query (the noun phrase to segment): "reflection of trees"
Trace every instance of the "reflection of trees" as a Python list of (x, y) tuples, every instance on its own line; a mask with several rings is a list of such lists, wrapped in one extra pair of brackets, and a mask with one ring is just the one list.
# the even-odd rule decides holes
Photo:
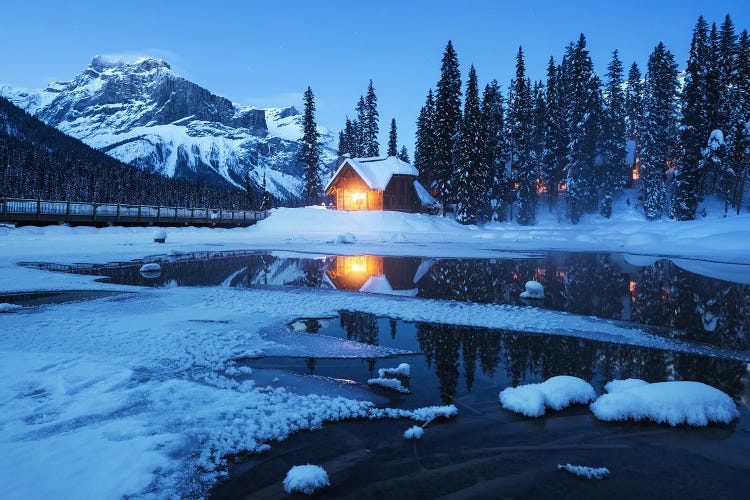
[(342, 311), (339, 316), (340, 324), (345, 330), (347, 334), (347, 339), (372, 345), (379, 345), (379, 335), (377, 321), (377, 316), (365, 313), (357, 313)]
[(627, 293), (626, 281), (623, 276), (611, 263), (608, 255), (588, 254), (570, 254), (566, 261), (565, 297), (566, 301), (566, 310), (579, 314), (590, 315), (612, 319), (621, 317), (622, 309), (622, 299)]
[(459, 375), (458, 362), (462, 336), (456, 334), (456, 328), (447, 325), (425, 324), (417, 324), (418, 339), (429, 338), (430, 342), (424, 345), (420, 342), (420, 349), (427, 355), (427, 350), (431, 351), (428, 358), (434, 360), (435, 370), (439, 383), (441, 401), (445, 404), (451, 403), (455, 396)]

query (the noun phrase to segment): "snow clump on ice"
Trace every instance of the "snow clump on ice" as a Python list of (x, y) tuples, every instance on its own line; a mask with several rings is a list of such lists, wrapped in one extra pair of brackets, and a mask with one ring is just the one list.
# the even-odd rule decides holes
[(357, 239), (355, 235), (353, 233), (347, 232), (348, 233), (339, 234), (336, 238), (336, 243), (347, 244), (351, 244), (356, 243)]
[(410, 375), (410, 365), (406, 363), (401, 363), (395, 368), (382, 368), (378, 370), (378, 375), (381, 379), (387, 376), (398, 377), (404, 377), (408, 378)]
[(21, 306), (16, 304), (4, 303), (0, 303), (0, 313), (8, 313), (15, 312), (24, 308)]
[(155, 231), (153, 235), (154, 242), (159, 243), (165, 243), (167, 237), (167, 233), (164, 229), (160, 229), (156, 231)]
[(423, 427), (415, 425), (404, 431), (403, 435), (405, 439), (416, 440), (420, 439), (424, 433)]
[(410, 391), (405, 387), (403, 385), (399, 379), (393, 378), (389, 378), (379, 377), (377, 378), (373, 378), (368, 380), (368, 384), (377, 386), (382, 388), (396, 391), (402, 393), (408, 394)]
[(544, 288), (542, 284), (536, 281), (528, 281), (525, 285), (525, 291), (520, 294), (520, 298), (540, 299), (544, 299)]
[(311, 494), (320, 488), (330, 486), (328, 475), (322, 467), (316, 465), (306, 464), (308, 465), (293, 466), (288, 472), (283, 483), (284, 491), (289, 494), (299, 492), (307, 494)]
[(567, 464), (563, 465), (559, 463), (557, 466), (558, 470), (563, 470), (573, 475), (587, 479), (595, 479), (599, 480), (608, 477), (610, 473), (609, 469), (605, 467), (595, 468), (586, 466)]
[(158, 273), (162, 270), (161, 269), (160, 265), (157, 263), (148, 263), (150, 264), (145, 264), (139, 269), (140, 273)]
[(608, 394), (603, 395), (591, 404), (591, 410), (598, 419), (606, 421), (627, 420), (651, 420), (658, 423), (667, 423), (672, 426), (683, 424), (698, 426), (705, 426), (709, 423), (729, 423), (739, 417), (739, 411), (730, 396), (711, 386), (696, 381), (674, 381), (654, 383), (650, 384), (636, 379), (630, 379), (626, 381), (614, 381), (607, 384)]
[(531, 384), (515, 387), (509, 387), (500, 392), (499, 397), (500, 403), (505, 409), (531, 417), (539, 417), (545, 414), (546, 408), (560, 410), (574, 404), (585, 404), (595, 399), (596, 395), (592, 386), (580, 378), (569, 376), (556, 376), (538, 384)]

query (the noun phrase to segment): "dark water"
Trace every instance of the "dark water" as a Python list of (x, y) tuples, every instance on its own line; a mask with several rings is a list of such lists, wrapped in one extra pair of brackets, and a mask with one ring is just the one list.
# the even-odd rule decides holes
[[(548, 252), (524, 258), (468, 259), (428, 259), (411, 257), (333, 256), (323, 258), (283, 257), (253, 252), (205, 252), (197, 254), (159, 256), (136, 262), (67, 266), (44, 264), (27, 264), (49, 269), (100, 276), (114, 283), (145, 286), (230, 286), (242, 288), (270, 285), (337, 288), (348, 290), (482, 303), (525, 305), (661, 327), (684, 339), (732, 349), (750, 350), (750, 272), (750, 266), (684, 261), (681, 267), (670, 260), (619, 254)], [(529, 301), (519, 298), (528, 280), (540, 281), (545, 287), (545, 299)], [(143, 276), (138, 270), (144, 262), (158, 262), (162, 269), (160, 273)], [(688, 271), (682, 267), (695, 268), (704, 274)]]
[[(564, 337), (420, 323), (413, 324), (367, 314), (343, 312), (333, 321), (309, 322), (310, 329), (320, 334), (417, 351), (422, 354), (388, 359), (357, 360), (265, 358), (251, 362), (253, 369), (274, 369), (353, 380), (363, 385), (382, 367), (393, 367), (402, 362), (411, 364), (410, 395), (387, 394), (392, 407), (413, 408), (443, 403), (457, 405), (460, 415), (453, 421), (430, 424), (419, 442), (406, 441), (400, 434), (413, 423), (405, 421), (352, 422), (325, 426), (322, 430), (302, 433), (272, 447), (272, 452), (233, 463), (228, 480), (213, 491), (214, 498), (273, 498), (282, 496), (281, 483), (290, 466), (308, 463), (323, 465), (333, 482), (325, 497), (392, 498), (453, 496), (457, 498), (601, 497), (626, 498), (743, 498), (750, 486), (750, 415), (744, 402), (750, 399), (748, 367), (742, 362)], [(607, 380), (634, 377), (650, 381), (696, 380), (711, 384), (733, 396), (741, 410), (741, 419), (731, 425), (714, 425), (701, 429), (642, 423), (604, 423), (596, 420), (586, 406), (575, 407), (532, 420), (501, 409), (497, 393), (507, 386), (540, 381), (562, 373), (589, 379), (599, 394)], [(610, 478), (600, 482), (579, 480), (555, 469), (558, 462), (607, 467), (613, 472)]]

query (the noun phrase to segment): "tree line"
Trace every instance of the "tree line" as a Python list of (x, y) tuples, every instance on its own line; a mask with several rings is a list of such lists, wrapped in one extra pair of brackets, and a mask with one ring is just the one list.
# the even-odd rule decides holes
[[(476, 68), (470, 67), (464, 95), (457, 54), (450, 40), (442, 57), (441, 75), (434, 92), (430, 89), (418, 117), (414, 161), (422, 180), (445, 205), (454, 207), (457, 222), (466, 223), (513, 220), (526, 225), (535, 223), (537, 210), (545, 204), (551, 209), (564, 197), (566, 216), (576, 224), (584, 214), (598, 212), (610, 218), (613, 198), (637, 176), (644, 215), (651, 220), (666, 217), (688, 220), (695, 218), (699, 202), (707, 195), (718, 195), (724, 200), (726, 213), (730, 208), (740, 211), (748, 169), (748, 148), (750, 144), (750, 43), (746, 29), (738, 36), (728, 14), (719, 29), (700, 16), (694, 31), (683, 84), (673, 54), (660, 42), (651, 53), (644, 76), (635, 62), (626, 76), (617, 49), (613, 53), (603, 80), (595, 72), (584, 34), (566, 47), (560, 64), (551, 56), (544, 81), (532, 82), (526, 73), (523, 49), (517, 50), (515, 75), (505, 97), (496, 79), (487, 84), (480, 95)], [(350, 138), (345, 128), (341, 137)]]
[(218, 186), (184, 179), (172, 178), (125, 164), (45, 124), (4, 98), (0, 98), (0, 197), (8, 197), (103, 203), (121, 203), (189, 207), (206, 207), (222, 209), (250, 209), (248, 193), (233, 186)]

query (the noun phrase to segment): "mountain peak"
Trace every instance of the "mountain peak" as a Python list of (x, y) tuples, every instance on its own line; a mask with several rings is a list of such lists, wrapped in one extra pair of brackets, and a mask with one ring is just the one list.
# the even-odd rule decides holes
[(147, 72), (162, 68), (171, 70), (171, 66), (166, 61), (156, 58), (141, 56), (119, 55), (97, 55), (92, 60), (89, 67), (98, 73), (111, 69), (128, 67), (130, 69), (141, 72)]

